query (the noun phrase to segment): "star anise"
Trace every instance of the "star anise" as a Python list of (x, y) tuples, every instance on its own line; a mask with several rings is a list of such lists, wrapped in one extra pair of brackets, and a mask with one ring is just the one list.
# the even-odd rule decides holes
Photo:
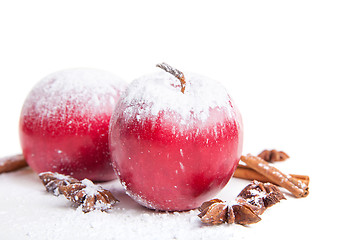
[(223, 201), (219, 199), (213, 199), (204, 203), (199, 207), (200, 214), (198, 215), (203, 223), (215, 225), (216, 224), (228, 223), (230, 224), (234, 223), (244, 225), (252, 224), (260, 221), (262, 219), (253, 211), (252, 206), (245, 201), (236, 201), (232, 203), (228, 203)]
[(44, 172), (39, 174), (39, 176), (45, 186), (47, 191), (52, 193), (57, 196), (62, 194), (69, 200), (82, 206), (82, 211), (86, 213), (90, 211), (97, 210), (105, 211), (111, 208), (114, 203), (119, 202), (113, 195), (110, 191), (104, 189), (100, 186), (95, 185), (91, 180), (85, 179), (81, 181), (69, 176), (57, 173), (49, 172)]
[(274, 149), (272, 150), (264, 150), (257, 156), (268, 162), (284, 161), (285, 160), (289, 158), (289, 155), (282, 151), (278, 151)]
[(42, 181), (47, 191), (52, 193), (56, 196), (60, 195), (62, 193), (59, 191), (59, 187), (62, 186), (67, 186), (67, 185), (79, 182), (79, 180), (69, 176), (57, 173), (49, 172), (44, 172), (39, 174), (39, 177)]
[(255, 212), (260, 215), (264, 212), (266, 208), (270, 207), (278, 202), (283, 199), (287, 199), (284, 196), (276, 186), (270, 183), (264, 183), (254, 180), (251, 184), (247, 185), (240, 193), (237, 198), (240, 198), (245, 199), (246, 202), (258, 208)]
[(93, 182), (87, 179), (85, 179), (80, 182), (73, 183), (68, 185), (63, 185), (59, 187), (60, 192), (69, 200), (82, 206), (82, 211), (86, 213), (94, 210), (98, 210), (105, 211), (112, 208), (112, 204), (119, 202), (113, 195), (110, 191), (104, 189), (100, 186), (93, 184)]

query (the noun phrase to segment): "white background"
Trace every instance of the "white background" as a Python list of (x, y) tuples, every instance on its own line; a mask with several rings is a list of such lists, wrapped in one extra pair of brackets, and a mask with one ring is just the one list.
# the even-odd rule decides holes
[[(288, 238), (314, 234), (331, 236), (337, 234), (354, 232), (351, 216), (359, 216), (358, 208), (353, 206), (359, 196), (355, 176), (359, 174), (360, 112), (359, 108), (360, 52), (360, 4), (356, 1), (166, 1), (41, 1), (37, 0), (25, 1), (0, 1), (0, 156), (21, 152), (18, 137), (18, 119), (24, 99), (35, 83), (48, 74), (65, 68), (90, 67), (107, 70), (120, 76), (128, 82), (139, 76), (156, 71), (155, 64), (164, 61), (181, 70), (196, 72), (220, 81), (227, 89), (242, 113), (245, 130), (244, 153), (257, 153), (265, 148), (275, 148), (288, 152), (291, 158), (285, 167), (292, 173), (307, 174), (311, 176), (310, 195), (307, 199), (297, 200), (292, 199), (301, 216), (290, 214), (276, 218), (277, 223), (267, 223), (275, 227), (274, 232), (285, 231), (283, 237)], [(287, 232), (295, 222), (300, 233)], [(0, 215), (0, 231), (2, 221), (12, 216)], [(0, 182), (0, 203), (3, 195)], [(238, 231), (249, 231), (245, 228)]]

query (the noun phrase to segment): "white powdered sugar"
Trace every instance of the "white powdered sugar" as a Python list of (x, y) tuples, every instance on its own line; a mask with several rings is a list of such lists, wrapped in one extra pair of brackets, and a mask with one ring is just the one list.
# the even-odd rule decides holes
[[(142, 207), (127, 195), (118, 180), (101, 183), (101, 187), (110, 190), (119, 201), (108, 212), (94, 211), (85, 214), (81, 208), (69, 201), (62, 195), (56, 197), (51, 194), (47, 193), (43, 185), (36, 174), (28, 167), (12, 173), (0, 174), (1, 197), (0, 202), (0, 233), (1, 239), (57, 240), (74, 239), (101, 240), (128, 239), (144, 239), (148, 240), (171, 239), (184, 240), (237, 239), (262, 239), (269, 238), (269, 231), (277, 228), (280, 222), (289, 230), (289, 234), (298, 231), (299, 227), (318, 226), (315, 222), (309, 225), (309, 221), (316, 218), (316, 213), (313, 201), (301, 201), (295, 198), (290, 198), (276, 209), (269, 209), (262, 217), (263, 221), (246, 227), (236, 224), (225, 224), (210, 226), (203, 224), (198, 216), (199, 210), (179, 212), (166, 212), (150, 210)], [(250, 182), (242, 179), (232, 178), (224, 189), (215, 197), (223, 200), (231, 204), (238, 204), (232, 199)], [(284, 218), (289, 217), (289, 212), (294, 213), (294, 217), (290, 216), (291, 221), (284, 221)]]
[(230, 101), (230, 97), (224, 87), (219, 83), (206, 77), (190, 73), (185, 73), (186, 88), (184, 94), (181, 91), (180, 81), (172, 75), (166, 72), (160, 72), (150, 75), (144, 76), (133, 81), (129, 86), (125, 94), (125, 98), (121, 102), (124, 108), (123, 113), (126, 119), (131, 119), (135, 118), (139, 121), (152, 116), (156, 117), (160, 113), (165, 111), (181, 115), (180, 124), (187, 124), (192, 121), (206, 121), (209, 116), (209, 109), (220, 108), (230, 117), (232, 117), (233, 111)]
[(86, 179), (84, 179), (80, 182), (85, 185), (85, 186), (86, 187), (81, 190), (85, 192), (87, 196), (93, 196), (97, 194), (98, 192), (102, 190), (102, 188), (96, 185), (90, 180), (85, 178)]
[[(105, 189), (109, 189), (120, 201), (114, 205), (113, 209), (106, 212), (96, 211), (85, 213), (78, 207), (65, 199), (62, 195), (55, 197), (47, 193), (41, 183), (31, 169), (24, 169), (17, 172), (0, 175), (2, 197), (0, 203), (1, 239), (34, 239), (38, 240), (47, 239), (57, 240), (70, 239), (103, 239), (107, 240), (120, 239), (173, 239), (192, 240), (205, 239), (230, 239), (237, 234), (244, 235), (244, 227), (237, 225), (223, 225), (207, 227), (202, 224), (197, 210), (181, 212), (166, 212), (150, 210), (142, 207), (125, 194), (117, 180), (101, 184)], [(239, 183), (234, 183), (230, 189), (235, 188)], [(229, 191), (228, 195), (235, 194)]]
[(69, 69), (53, 73), (47, 76), (36, 85), (34, 87), (28, 96), (23, 107), (23, 114), (33, 114), (50, 117), (59, 114), (65, 114), (70, 112), (80, 116), (96, 114), (99, 111), (105, 111), (111, 106), (115, 105), (120, 91), (124, 90), (126, 83), (116, 76), (105, 71), (94, 69), (79, 68), (75, 69)]
[(250, 189), (249, 191), (252, 196), (253, 197), (249, 197), (251, 198), (246, 199), (247, 202), (256, 206), (262, 207), (262, 206), (264, 199), (265, 198), (267, 197), (267, 193), (263, 191), (260, 191), (256, 189)]

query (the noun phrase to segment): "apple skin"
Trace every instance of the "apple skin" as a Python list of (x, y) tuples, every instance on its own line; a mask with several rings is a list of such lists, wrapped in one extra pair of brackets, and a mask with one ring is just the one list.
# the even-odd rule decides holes
[[(124, 100), (133, 93), (126, 92), (119, 101), (114, 111), (110, 125), (110, 151), (112, 155), (113, 165), (128, 195), (142, 205), (152, 209), (168, 211), (179, 211), (197, 208), (205, 201), (216, 195), (227, 183), (233, 175), (242, 152), (243, 138), (243, 127), (240, 113), (228, 97), (229, 104), (227, 108), (219, 107), (208, 107), (208, 115), (206, 119), (184, 119), (182, 115), (170, 110), (160, 110), (156, 116), (149, 116), (142, 111), (147, 108), (151, 113), (151, 105), (142, 100), (138, 101), (138, 105), (133, 101), (128, 102)], [(166, 91), (158, 89), (154, 94), (163, 95)], [(146, 80), (134, 84), (147, 84)], [(133, 84), (130, 84), (127, 90), (131, 90)], [(132, 111), (132, 115), (127, 115), (128, 111)], [(174, 82), (169, 85), (174, 86)]]
[(19, 127), (20, 141), (24, 156), (30, 167), (37, 173), (48, 171), (56, 172), (72, 176), (79, 179), (87, 178), (96, 181), (106, 181), (116, 178), (111, 164), (108, 141), (109, 120), (117, 101), (127, 84), (117, 77), (105, 71), (79, 68), (60, 71), (47, 76), (32, 89), (24, 103), (21, 114)]

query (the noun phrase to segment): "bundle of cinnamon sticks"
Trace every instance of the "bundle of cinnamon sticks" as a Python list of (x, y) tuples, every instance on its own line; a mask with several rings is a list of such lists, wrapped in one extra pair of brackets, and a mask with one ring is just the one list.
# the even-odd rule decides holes
[(310, 179), (309, 176), (304, 175), (290, 174), (285, 174), (270, 164), (259, 156), (254, 156), (249, 154), (245, 156), (241, 156), (240, 160), (245, 164), (239, 164), (235, 170), (234, 177), (244, 179), (253, 180), (257, 180), (263, 182), (270, 182), (286, 189), (293, 194), (296, 198), (305, 197), (309, 194), (309, 187), (308, 187)]

